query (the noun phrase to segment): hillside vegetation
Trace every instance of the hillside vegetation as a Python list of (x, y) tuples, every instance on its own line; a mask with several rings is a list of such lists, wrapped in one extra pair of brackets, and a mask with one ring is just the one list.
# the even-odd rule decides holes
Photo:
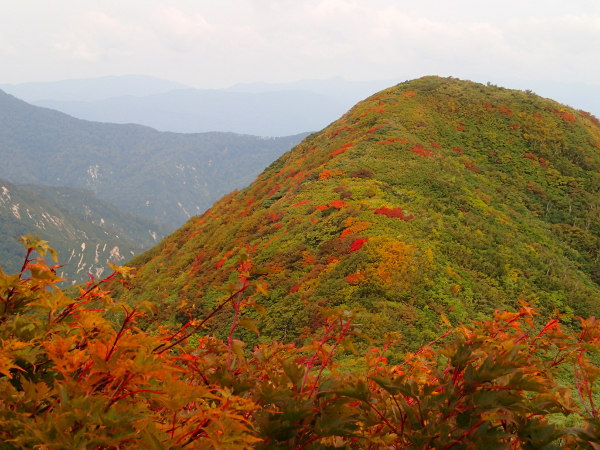
[[(202, 318), (192, 319), (177, 331), (162, 327), (149, 334), (138, 327), (154, 305), (140, 301), (133, 307), (115, 303), (103, 288), (109, 279), (128, 278), (130, 269), (114, 267), (117, 271), (101, 282), (88, 282), (73, 299), (55, 287), (60, 280), (38, 255), (55, 254), (44, 241), (29, 237), (23, 239), (27, 251), (21, 271), (11, 276), (0, 270), (0, 436), (4, 448), (121, 448), (304, 449), (342, 448), (399, 449), (411, 447), (427, 449), (479, 448), (597, 448), (600, 444), (600, 411), (597, 394), (599, 368), (592, 361), (598, 359), (600, 323), (592, 318), (580, 321), (579, 331), (565, 332), (556, 318), (536, 327), (533, 319), (535, 311), (525, 306), (516, 312), (496, 312), (492, 319), (449, 329), (415, 352), (401, 353), (394, 338), (360, 356), (353, 342), (369, 337), (359, 332), (355, 314), (345, 309), (321, 311), (322, 324), (306, 345), (296, 346), (275, 341), (249, 349), (240, 337), (242, 329), (258, 331), (247, 313), (261, 310), (257, 301), (265, 287), (249, 280), (254, 270), (251, 258), (240, 255), (231, 293)], [(218, 325), (229, 330), (227, 339), (197, 333), (224, 308), (234, 313), (232, 319)], [(355, 354), (346, 366), (338, 365), (339, 354)], [(561, 378), (570, 373), (569, 389)]]
[(255, 276), (270, 288), (261, 302), (269, 313), (260, 321), (261, 341), (306, 339), (320, 326), (319, 309), (323, 306), (360, 310), (361, 330), (381, 340), (390, 330), (403, 332), (407, 344), (414, 348), (436, 337), (442, 314), (454, 324), (489, 317), (496, 308), (517, 308), (519, 299), (536, 307), (546, 318), (558, 311), (566, 323), (575, 315), (597, 315), (600, 311), (600, 127), (597, 118), (528, 93), (452, 79), (428, 77), (391, 87), (360, 103), (324, 130), (312, 135), (265, 170), (248, 188), (228, 194), (201, 217), (195, 217), (155, 248), (131, 261), (137, 270), (129, 291), (120, 294), (130, 301), (148, 300), (160, 306), (161, 319), (177, 326), (212, 309), (227, 292), (235, 270), (235, 257), (243, 248), (263, 271)]

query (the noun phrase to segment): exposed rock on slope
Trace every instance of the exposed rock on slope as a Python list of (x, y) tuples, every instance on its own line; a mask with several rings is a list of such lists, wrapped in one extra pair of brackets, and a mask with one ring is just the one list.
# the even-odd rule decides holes
[(116, 264), (123, 264), (132, 257), (159, 242), (166, 232), (167, 227), (119, 210), (113, 206), (96, 198), (90, 191), (34, 185), (20, 186), (0, 179), (0, 265), (7, 273), (14, 273), (19, 271), (23, 262), (23, 249), (18, 240), (19, 235), (37, 234), (50, 243), (59, 252), (60, 262), (65, 265), (56, 272), (73, 282), (89, 280), (88, 273), (100, 278), (107, 268), (106, 261)]

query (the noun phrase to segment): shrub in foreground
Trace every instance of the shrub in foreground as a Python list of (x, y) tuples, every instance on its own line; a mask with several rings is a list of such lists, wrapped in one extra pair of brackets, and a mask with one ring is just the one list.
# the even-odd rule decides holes
[[(397, 347), (390, 342), (359, 357), (363, 371), (345, 371), (334, 355), (355, 353), (354, 340), (366, 338), (353, 327), (353, 314), (346, 311), (325, 311), (323, 329), (310, 343), (301, 347), (278, 342), (249, 349), (236, 335), (239, 327), (258, 332), (256, 325), (246, 314), (249, 309), (261, 310), (256, 300), (265, 287), (250, 283), (251, 261), (242, 257), (238, 269), (238, 282), (209, 315), (200, 319), (191, 318), (179, 331), (160, 328), (152, 335), (137, 326), (139, 317), (151, 318), (153, 304), (124, 305), (115, 303), (103, 286), (107, 280), (126, 279), (129, 270), (120, 267), (104, 281), (91, 281), (72, 299), (56, 286), (60, 280), (40, 256), (53, 252), (43, 240), (24, 238), (27, 253), (21, 272), (12, 276), (0, 271), (0, 438), (6, 448), (336, 448), (555, 448), (600, 448), (600, 407), (593, 391), (599, 372), (596, 363), (600, 326), (593, 317), (582, 321), (579, 332), (565, 332), (556, 318), (537, 328), (533, 322), (534, 311), (524, 305), (519, 312), (497, 312), (491, 320), (452, 328), (416, 352), (402, 355), (402, 364), (389, 364), (386, 358)], [(232, 311), (226, 340), (202, 334), (203, 326), (225, 308)], [(559, 379), (570, 379), (570, 386), (561, 386)]]

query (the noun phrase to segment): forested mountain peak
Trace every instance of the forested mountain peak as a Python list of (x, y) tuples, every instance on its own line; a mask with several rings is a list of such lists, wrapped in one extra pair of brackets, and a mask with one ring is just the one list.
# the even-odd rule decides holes
[(212, 308), (234, 275), (236, 255), (245, 248), (270, 290), (264, 302), (270, 314), (262, 323), (262, 339), (307, 337), (318, 324), (318, 307), (340, 305), (364, 310), (363, 328), (376, 337), (388, 331), (401, 330), (413, 344), (434, 337), (439, 316), (444, 314), (455, 323), (489, 315), (496, 308), (514, 308), (519, 300), (529, 302), (546, 314), (556, 311), (586, 315), (600, 313), (600, 128), (597, 118), (529, 93), (449, 78), (425, 77), (386, 89), (361, 102), (321, 132), (312, 135), (268, 167), (248, 188), (227, 195), (201, 216), (195, 218), (155, 248), (132, 261), (139, 268), (128, 297), (148, 299), (160, 305), (165, 317), (176, 323), (182, 317), (173, 313), (183, 299), (196, 315)]

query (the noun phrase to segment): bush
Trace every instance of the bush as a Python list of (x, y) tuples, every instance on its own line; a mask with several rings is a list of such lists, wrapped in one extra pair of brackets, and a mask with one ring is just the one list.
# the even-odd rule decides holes
[[(257, 332), (256, 324), (244, 314), (250, 309), (261, 310), (256, 300), (266, 288), (248, 282), (252, 265), (247, 255), (240, 255), (237, 284), (205, 319), (192, 319), (177, 331), (163, 329), (151, 336), (135, 325), (140, 317), (155, 308), (150, 304), (124, 305), (115, 303), (103, 286), (110, 280), (127, 280), (129, 269), (114, 267), (116, 272), (103, 281), (91, 281), (72, 299), (55, 286), (59, 280), (52, 267), (32, 255), (52, 252), (46, 243), (35, 238), (25, 238), (27, 253), (21, 272), (12, 276), (0, 271), (0, 437), (7, 448), (31, 447), (58, 448), (86, 447), (109, 448), (182, 448), (188, 445), (205, 448), (321, 448), (325, 447), (384, 448), (540, 448), (555, 444), (575, 448), (600, 445), (600, 425), (594, 387), (600, 369), (591, 361), (597, 356), (600, 326), (594, 318), (582, 319), (579, 333), (564, 332), (557, 318), (538, 328), (533, 324), (534, 311), (525, 305), (517, 312), (497, 312), (492, 319), (451, 329), (414, 353), (406, 354), (399, 365), (388, 364), (386, 356), (399, 347), (392, 342), (368, 351), (362, 364), (350, 358), (354, 370), (346, 370), (336, 356), (345, 353), (346, 362), (355, 351), (353, 339), (364, 338), (354, 327), (354, 315), (347, 311), (323, 311), (323, 329), (302, 347), (275, 342), (248, 350), (235, 334), (239, 326)], [(208, 320), (228, 307), (233, 317), (227, 338), (222, 340), (201, 333)], [(573, 390), (558, 383), (559, 371), (571, 367)]]

